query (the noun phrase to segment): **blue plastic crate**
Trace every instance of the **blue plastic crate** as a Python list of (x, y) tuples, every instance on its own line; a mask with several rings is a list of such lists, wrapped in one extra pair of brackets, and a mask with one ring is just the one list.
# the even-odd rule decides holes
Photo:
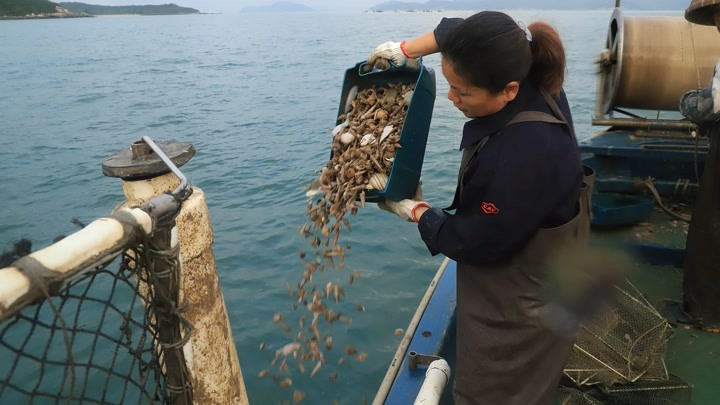
[[(346, 101), (351, 90), (354, 86), (358, 86), (358, 92), (374, 86), (381, 87), (390, 84), (416, 84), (400, 134), (400, 143), (402, 147), (396, 152), (393, 165), (389, 176), (387, 185), (384, 190), (368, 190), (364, 199), (368, 202), (376, 202), (386, 199), (397, 201), (414, 196), (419, 182), (436, 94), (436, 83), (434, 71), (424, 66), (420, 60), (420, 69), (408, 68), (404, 66), (391, 68), (384, 70), (375, 69), (369, 72), (364, 72), (365, 61), (360, 62), (346, 71), (338, 111), (338, 116), (345, 113)], [(342, 123), (338, 120), (337, 124)]]
[(601, 192), (592, 194), (592, 225), (596, 227), (608, 228), (633, 225), (646, 219), (651, 214), (655, 204), (654, 200), (644, 196), (618, 193)]

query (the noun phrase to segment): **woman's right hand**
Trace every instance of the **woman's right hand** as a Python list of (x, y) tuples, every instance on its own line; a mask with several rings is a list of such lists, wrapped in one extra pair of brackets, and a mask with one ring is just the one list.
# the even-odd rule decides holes
[(406, 66), (410, 68), (419, 69), (419, 57), (432, 54), (439, 51), (439, 46), (436, 40), (434, 32), (429, 32), (421, 36), (407, 41), (397, 42), (389, 41), (379, 45), (375, 49), (367, 60), (367, 66), (373, 66), (382, 69), (390, 67), (390, 62), (396, 66)]
[(367, 60), (367, 64), (382, 69), (388, 68), (390, 66), (385, 62), (392, 62), (393, 65), (398, 66), (418, 67), (417, 60), (412, 58), (409, 58), (403, 48), (405, 41), (399, 42), (388, 41), (376, 47)]
[(382, 59), (393, 62), (397, 66), (403, 65), (407, 59), (402, 49), (402, 42), (397, 42), (389, 41), (377, 46), (373, 51), (366, 62), (369, 64), (375, 65), (378, 59)]

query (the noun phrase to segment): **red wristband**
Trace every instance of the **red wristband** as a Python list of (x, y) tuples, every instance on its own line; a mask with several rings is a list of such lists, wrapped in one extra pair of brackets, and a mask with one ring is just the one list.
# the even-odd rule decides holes
[(421, 207), (424, 207), (429, 209), (432, 207), (426, 202), (422, 201), (417, 203), (412, 207), (411, 212), (411, 219), (415, 222), (419, 222), (419, 218), (418, 217), (417, 219), (415, 214), (417, 209)]
[(412, 59), (407, 53), (404, 48), (406, 41), (402, 41), (400, 44), (400, 49), (403, 55), (407, 58)]

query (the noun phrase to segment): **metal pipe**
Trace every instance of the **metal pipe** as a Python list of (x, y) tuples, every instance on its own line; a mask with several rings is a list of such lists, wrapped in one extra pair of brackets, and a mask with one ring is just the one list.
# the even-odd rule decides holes
[(698, 129), (697, 125), (689, 121), (679, 120), (645, 119), (610, 118), (600, 118), (592, 117), (592, 125), (599, 126), (612, 126), (626, 128), (666, 130), (681, 130), (692, 131)]
[(691, 145), (681, 145), (665, 144), (661, 145), (657, 144), (656, 145), (648, 144), (650, 145), (645, 145), (641, 146), (645, 149), (656, 150), (691, 150), (689, 151), (696, 150), (706, 152), (709, 150), (709, 146), (705, 145), (697, 145), (699, 146)]
[(149, 245), (144, 248), (153, 251), (153, 255), (148, 260), (148, 267), (154, 292), (153, 301), (157, 323), (159, 345), (162, 351), (162, 358), (170, 400), (173, 405), (193, 405), (193, 389), (183, 348), (190, 336), (183, 333), (183, 323), (179, 308), (183, 307), (180, 298), (180, 261), (177, 237), (173, 237), (173, 229), (175, 225), (174, 216), (168, 222), (162, 223), (149, 240)]
[(145, 143), (149, 145), (158, 156), (167, 166), (180, 180), (180, 185), (174, 190), (170, 194), (182, 201), (186, 200), (189, 196), (188, 192), (189, 188), (189, 182), (185, 175), (181, 172), (177, 166), (175, 165), (152, 139), (147, 136), (143, 136), (142, 138)]
[(430, 364), (426, 373), (426, 377), (422, 385), (414, 403), (416, 405), (432, 405), (439, 404), (443, 391), (449, 380), (451, 372), (450, 367), (446, 360), (442, 359), (434, 361)]

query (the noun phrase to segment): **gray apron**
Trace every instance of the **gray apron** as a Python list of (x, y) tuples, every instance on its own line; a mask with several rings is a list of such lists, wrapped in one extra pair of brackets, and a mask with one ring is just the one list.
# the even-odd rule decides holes
[[(575, 246), (587, 244), (590, 228), (590, 195), (594, 179), (593, 169), (585, 168), (585, 174), (579, 202), (580, 210), (573, 219), (561, 226), (550, 229), (541, 229), (507, 263), (497, 266), (477, 266), (461, 263), (457, 265), (457, 349), (456, 379), (453, 393), (456, 404), (511, 404), (526, 405), (551, 403), (573, 344), (573, 336), (555, 334), (538, 315), (545, 304), (546, 263), (550, 261), (552, 255)], [(547, 102), (557, 117), (542, 112), (530, 111), (518, 113), (507, 125), (523, 122), (536, 121), (567, 125), (574, 139), (575, 135), (553, 98), (544, 93)], [(465, 150), (460, 170), (458, 187), (461, 194), (464, 172), (469, 162), (485, 142), (480, 142)]]

